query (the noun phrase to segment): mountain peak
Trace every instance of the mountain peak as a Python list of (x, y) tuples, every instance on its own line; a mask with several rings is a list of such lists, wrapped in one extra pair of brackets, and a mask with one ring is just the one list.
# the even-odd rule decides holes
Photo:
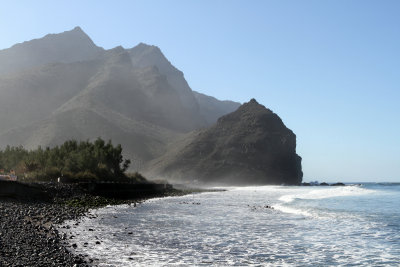
[(9, 73), (57, 62), (66, 63), (89, 60), (94, 59), (103, 49), (95, 45), (88, 35), (78, 26), (71, 30), (56, 34), (49, 34), (41, 38), (28, 41), (15, 45), (8, 49), (0, 50), (0, 73)]
[(249, 103), (254, 104), (260, 104), (255, 100), (257, 99), (252, 98), (249, 102)]
[(78, 36), (80, 35), (81, 36), (87, 38), (92, 42), (92, 41), (89, 36), (80, 26), (77, 26), (75, 27), (71, 30), (70, 31), (66, 31), (63, 33), (69, 33), (74, 34)]
[(249, 102), (245, 103), (241, 106), (239, 108), (237, 111), (239, 113), (249, 112), (252, 113), (274, 113), (269, 109), (264, 106), (265, 105), (259, 104), (253, 97)]
[(185, 90), (189, 89), (183, 77), (183, 73), (173, 66), (169, 60), (165, 56), (162, 52), (160, 48), (154, 45), (150, 45), (143, 43), (139, 43), (138, 45), (128, 50), (131, 56), (133, 65), (137, 67), (142, 67), (140, 68), (146, 67), (155, 66), (159, 69), (162, 74), (167, 76), (172, 74), (173, 75), (179, 77), (180, 81), (180, 85), (170, 84), (174, 87), (180, 87), (185, 83)]
[(83, 32), (83, 31), (80, 26), (76, 26), (72, 31)]
[(69, 30), (59, 33), (48, 34), (42, 38), (32, 40), (24, 43), (28, 43), (42, 41), (53, 41), (53, 42), (58, 40), (66, 42), (83, 42), (87, 43), (87, 45), (95, 46), (95, 45), (88, 35), (83, 31), (81, 27), (77, 26), (70, 30)]
[(143, 57), (152, 59), (152, 63), (156, 63), (153, 61), (160, 61), (160, 60), (164, 61), (168, 61), (162, 53), (160, 48), (154, 45), (149, 45), (141, 42), (136, 46), (130, 49), (129, 48), (130, 53), (133, 58), (143, 58)]
[(141, 42), (136, 46), (131, 49), (151, 49), (160, 50), (159, 47), (155, 46), (156, 45), (151, 45)]
[(120, 45), (118, 46), (117, 46), (109, 50), (110, 51), (117, 53), (121, 53), (127, 51)]

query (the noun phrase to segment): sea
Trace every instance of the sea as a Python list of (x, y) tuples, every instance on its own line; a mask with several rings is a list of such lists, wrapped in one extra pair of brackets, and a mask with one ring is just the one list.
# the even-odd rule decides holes
[(136, 206), (132, 205), (109, 206), (91, 211), (92, 215), (81, 219), (79, 223), (71, 221), (66, 222), (67, 228), (58, 228), (68, 236), (69, 245), (76, 244), (75, 253), (85, 255), (93, 259), (98, 266), (400, 266), (400, 183), (366, 183), (343, 186), (277, 186), (231, 187), (221, 192), (211, 192), (192, 194), (179, 197), (169, 197), (149, 200)]

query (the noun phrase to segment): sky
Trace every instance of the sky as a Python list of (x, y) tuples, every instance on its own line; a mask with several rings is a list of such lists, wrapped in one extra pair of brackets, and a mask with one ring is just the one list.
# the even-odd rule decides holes
[(400, 1), (378, 0), (302, 0), (241, 0), (209, 0), (196, 1), (192, 0), (94, 1), (65, 1), (0, 1), (0, 50), (21, 42), (41, 37), (49, 33), (58, 33), (80, 26), (98, 46), (109, 49), (119, 45), (129, 49), (141, 42), (158, 46), (173, 65), (184, 72), (187, 81), (192, 89), (221, 99), (227, 99), (244, 103), (253, 98), (279, 115), (283, 121), (297, 136), (297, 153), (301, 156), (305, 181), (350, 182), (386, 181), (400, 183)]

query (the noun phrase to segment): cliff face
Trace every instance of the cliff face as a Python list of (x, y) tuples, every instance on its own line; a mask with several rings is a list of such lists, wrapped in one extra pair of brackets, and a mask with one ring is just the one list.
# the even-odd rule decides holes
[(214, 125), (207, 129), (191, 133), (177, 143), (162, 157), (152, 161), (148, 167), (148, 175), (156, 177), (160, 176), (179, 181), (204, 183), (241, 185), (246, 184), (299, 184), (302, 180), (301, 159), (296, 153), (296, 135), (284, 125), (281, 119), (275, 113), (253, 100), (244, 104), (235, 111), (220, 118)]

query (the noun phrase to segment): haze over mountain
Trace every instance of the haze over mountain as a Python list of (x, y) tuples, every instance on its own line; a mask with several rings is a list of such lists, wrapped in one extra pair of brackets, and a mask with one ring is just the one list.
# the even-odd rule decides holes
[(17, 44), (8, 49), (0, 50), (0, 73), (9, 73), (54, 62), (65, 63), (88, 60), (96, 58), (103, 50), (102, 48), (96, 46), (90, 38), (84, 33), (80, 27), (75, 27), (73, 30), (64, 32), (59, 34), (49, 34), (42, 38), (29, 41)]
[(28, 148), (35, 148), (39, 145), (44, 146), (53, 146), (71, 138), (82, 140), (102, 137), (123, 145), (126, 155), (138, 162), (145, 161), (163, 153), (168, 142), (186, 132), (207, 126), (210, 119), (215, 120), (223, 113), (229, 113), (241, 104), (232, 102), (228, 105), (224, 102), (212, 99), (212, 105), (221, 103), (217, 113), (207, 108), (208, 103), (203, 101), (204, 109), (200, 104), (185, 79), (182, 72), (178, 70), (167, 60), (158, 47), (147, 45), (142, 43), (131, 49), (119, 47), (109, 50), (105, 50), (95, 45), (91, 39), (77, 26), (72, 30), (57, 34), (49, 34), (42, 38), (22, 43), (0, 51), (0, 146), (13, 145), (22, 145)]
[(168, 177), (174, 180), (192, 181), (196, 179), (206, 182), (227, 182), (241, 184), (287, 183), (292, 185), (301, 181), (301, 162), (295, 151), (296, 144), (295, 135), (285, 127), (279, 117), (253, 100), (242, 106), (234, 101), (221, 101), (214, 98), (191, 90), (182, 72), (171, 64), (158, 47), (141, 43), (128, 50), (120, 46), (106, 51), (99, 47), (78, 27), (72, 30), (15, 45), (0, 52), (0, 147), (21, 145), (29, 149), (58, 145), (69, 139), (86, 140), (101, 137), (123, 146), (125, 156), (131, 159), (134, 170), (142, 170), (144, 166), (151, 177)]

